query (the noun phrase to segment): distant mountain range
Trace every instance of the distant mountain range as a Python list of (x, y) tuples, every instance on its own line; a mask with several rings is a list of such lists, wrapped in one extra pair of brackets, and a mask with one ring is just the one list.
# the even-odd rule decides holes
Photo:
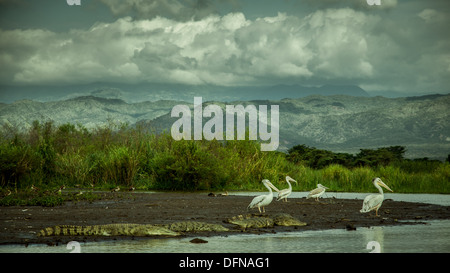
[(318, 87), (308, 87), (300, 85), (249, 86), (235, 86), (231, 87), (206, 85), (204, 86), (197, 86), (173, 84), (136, 84), (132, 85), (122, 84), (116, 84), (112, 86), (108, 84), (97, 83), (83, 86), (65, 86), (64, 88), (57, 86), (23, 87), (14, 86), (0, 86), (0, 102), (9, 103), (24, 99), (29, 99), (42, 102), (65, 100), (82, 96), (93, 96), (105, 98), (120, 99), (130, 103), (149, 101), (168, 100), (178, 100), (190, 102), (194, 96), (199, 96), (203, 97), (204, 101), (215, 101), (278, 100), (286, 98), (299, 98), (315, 94), (318, 95), (344, 95), (368, 97), (369, 95), (366, 91), (359, 87), (354, 85), (326, 85)]
[[(407, 150), (406, 157), (413, 158), (421, 158), (425, 157), (444, 160), (450, 152), (450, 95), (431, 95), (416, 97), (395, 98), (397, 99), (378, 97), (359, 97), (339, 95), (333, 96), (312, 95), (307, 97), (295, 99), (285, 99), (277, 101), (260, 100), (256, 101), (237, 101), (230, 103), (236, 105), (241, 104), (245, 106), (249, 104), (260, 105), (279, 105), (280, 117), (280, 150), (286, 150), (291, 147), (300, 144), (304, 144), (318, 148), (339, 152), (358, 153), (359, 149), (374, 148), (397, 145), (406, 146)], [(168, 113), (153, 120), (140, 120), (138, 124), (153, 130), (170, 132), (171, 125), (179, 118), (173, 118)], [(213, 103), (221, 106), (224, 110), (225, 103)], [(204, 103), (203, 107), (209, 104)]]
[[(207, 102), (208, 98), (203, 98), (203, 108), (211, 102), (224, 108), (226, 104), (241, 105), (279, 105), (280, 117), (280, 150), (285, 150), (297, 144), (304, 144), (318, 148), (341, 152), (357, 153), (362, 148), (375, 148), (394, 145), (406, 146), (407, 150), (406, 156), (412, 158), (426, 157), (430, 158), (445, 159), (450, 152), (450, 94), (400, 98), (368, 97), (364, 91), (357, 88), (344, 87), (352, 95), (312, 95), (295, 98), (278, 99), (299, 87), (285, 85), (258, 91), (274, 97), (266, 100), (242, 100), (225, 103), (223, 101)], [(138, 125), (153, 131), (159, 132), (165, 130), (169, 132), (172, 125), (178, 118), (170, 118), (170, 111), (176, 104), (186, 104), (192, 108), (194, 95), (184, 101), (180, 96), (179, 100), (164, 100), (129, 103), (122, 99), (116, 98), (124, 95), (118, 90), (97, 90), (95, 95), (83, 96), (57, 101), (40, 102), (29, 100), (23, 100), (8, 104), (0, 103), (0, 124), (8, 124), (23, 130), (28, 129), (34, 120), (44, 121), (53, 121), (57, 125), (66, 123), (81, 124), (88, 128), (93, 128), (110, 124), (126, 123), (132, 126)], [(331, 87), (316, 88), (332, 94)], [(251, 99), (254, 94), (246, 94)], [(273, 94), (277, 89), (279, 94)]]

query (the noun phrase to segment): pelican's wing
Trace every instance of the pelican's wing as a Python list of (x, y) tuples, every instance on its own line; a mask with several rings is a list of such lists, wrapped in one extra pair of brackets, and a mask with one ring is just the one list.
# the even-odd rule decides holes
[(262, 195), (255, 197), (249, 205), (248, 205), (247, 209), (251, 209), (254, 208), (265, 199), (266, 196), (265, 195)]
[(379, 206), (380, 206), (384, 199), (382, 195), (378, 194), (374, 194), (366, 197), (363, 202), (363, 206), (361, 210), (359, 211), (363, 213), (368, 212), (374, 209)]
[(284, 189), (282, 190), (281, 190), (278, 192), (277, 201), (289, 195), (292, 192), (288, 189)]
[(321, 188), (317, 188), (309, 192), (308, 197), (310, 197), (320, 193), (325, 190)]

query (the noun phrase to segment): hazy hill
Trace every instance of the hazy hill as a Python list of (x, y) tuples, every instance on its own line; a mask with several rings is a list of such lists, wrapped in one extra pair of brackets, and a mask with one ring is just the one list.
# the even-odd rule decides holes
[(91, 96), (124, 100), (125, 102), (132, 103), (148, 101), (169, 100), (185, 101), (190, 102), (194, 96), (200, 96), (207, 100), (221, 101), (250, 100), (262, 99), (267, 100), (279, 100), (285, 98), (298, 98), (308, 96), (313, 94), (324, 95), (335, 95), (340, 94), (354, 96), (369, 96), (367, 92), (358, 86), (350, 85), (326, 85), (319, 87), (308, 87), (296, 84), (292, 85), (256, 86), (236, 86), (230, 87), (205, 85), (199, 86), (175, 84), (160, 84), (156, 83), (136, 84), (115, 84), (115, 85), (100, 83), (78, 86), (66, 86), (62, 88), (59, 86), (41, 86), (37, 87), (23, 86), (0, 86), (0, 102), (12, 103), (19, 100), (28, 99), (43, 102), (65, 100), (83, 96)]
[[(229, 104), (236, 105), (258, 104), (269, 105), (274, 104), (279, 105), (280, 113), (280, 149), (285, 150), (297, 144), (305, 144), (319, 148), (342, 152), (356, 153), (361, 148), (375, 148), (384, 146), (399, 145), (406, 146), (408, 150), (406, 154), (407, 157), (424, 157), (444, 159), (450, 152), (450, 95), (441, 95), (418, 97), (399, 98), (393, 99), (381, 97), (325, 96), (313, 95), (304, 98), (292, 99), (285, 99), (278, 101), (252, 101), (248, 102), (236, 101)], [(140, 120), (140, 124), (159, 131), (164, 130), (170, 131), (171, 125), (179, 118), (171, 118), (169, 113), (152, 120)], [(225, 104), (216, 102), (223, 110)], [(209, 103), (204, 103), (204, 107)]]
[[(312, 95), (307, 97), (276, 100), (236, 101), (228, 103), (214, 102), (224, 108), (226, 104), (280, 105), (280, 151), (298, 144), (303, 144), (329, 150), (356, 153), (361, 148), (375, 148), (385, 146), (398, 145), (407, 146), (406, 157), (426, 157), (444, 159), (450, 152), (450, 95), (433, 95), (418, 97), (394, 98), (333, 95), (333, 96)], [(28, 129), (34, 120), (54, 121), (56, 125), (66, 123), (80, 123), (90, 129), (110, 123), (127, 123), (132, 126), (138, 124), (152, 130), (160, 131), (165, 130), (169, 131), (174, 121), (179, 118), (170, 118), (170, 112), (173, 106), (179, 104), (193, 105), (193, 97), (187, 102), (168, 100), (149, 102), (128, 103), (121, 99), (103, 98), (91, 96), (84, 96), (60, 101), (42, 102), (23, 100), (8, 104), (0, 104), (0, 124), (8, 124), (23, 129)], [(203, 108), (207, 105), (205, 98)], [(114, 96), (114, 92), (106, 93)]]
[(56, 125), (67, 123), (80, 123), (89, 129), (114, 123), (115, 124), (125, 123), (132, 125), (138, 121), (144, 119), (152, 119), (165, 114), (171, 110), (174, 105), (180, 102), (172, 101), (143, 102), (131, 104), (119, 99), (109, 99), (90, 96), (85, 96), (61, 101), (43, 102), (39, 102), (28, 100), (23, 100), (8, 104), (0, 105), (0, 123), (13, 125), (21, 129), (28, 129), (34, 120), (38, 120), (43, 122), (50, 121), (54, 121)]

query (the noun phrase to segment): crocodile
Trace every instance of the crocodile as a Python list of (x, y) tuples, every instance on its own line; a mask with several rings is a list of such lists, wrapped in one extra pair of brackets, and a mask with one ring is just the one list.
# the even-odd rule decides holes
[(281, 226), (303, 226), (308, 225), (304, 222), (300, 221), (288, 214), (284, 213), (279, 213), (272, 216), (266, 215), (251, 214), (235, 216), (226, 220), (225, 222), (237, 225), (241, 228), (245, 229), (250, 228), (258, 228), (273, 227), (274, 225)]
[(94, 225), (87, 226), (67, 225), (61, 225), (52, 227), (48, 227), (41, 230), (38, 234), (38, 236), (56, 236), (69, 235), (74, 236), (78, 235), (91, 236), (150, 236), (158, 235), (173, 236), (177, 236), (181, 234), (161, 226), (144, 224), (116, 223), (118, 224)]
[[(96, 225), (81, 226), (75, 225), (60, 225), (43, 229), (36, 235), (41, 236), (127, 236), (155, 236), (159, 235), (166, 236), (179, 236), (183, 232), (199, 232), (206, 231), (225, 232), (230, 230), (219, 224), (213, 224), (204, 222), (192, 221), (181, 221), (168, 224), (160, 224), (156, 225), (146, 224), (118, 223), (114, 224)], [(288, 214), (281, 213), (276, 214), (271, 217), (267, 215), (239, 215), (226, 220), (225, 222), (235, 224), (244, 229), (251, 228), (273, 227), (274, 225), (285, 226), (301, 226), (307, 224), (294, 218)]]
[(274, 220), (274, 224), (280, 226), (304, 226), (308, 224), (306, 223), (301, 221), (288, 214), (284, 213), (279, 213), (272, 216)]
[(161, 226), (175, 232), (190, 232), (209, 231), (228, 231), (229, 229), (224, 227), (224, 226), (217, 224), (213, 224), (204, 222), (190, 221), (179, 221), (181, 222), (176, 222), (168, 224), (162, 225)]
[(274, 223), (273, 219), (270, 218), (265, 216), (261, 216), (249, 214), (247, 215), (241, 215), (235, 216), (226, 220), (225, 222), (237, 225), (241, 228), (245, 229), (250, 228), (252, 228), (273, 227)]
[(44, 228), (37, 234), (40, 236), (83, 235), (87, 236), (91, 235), (104, 236), (151, 236), (155, 235), (178, 236), (182, 232), (214, 231), (228, 231), (228, 229), (220, 225), (194, 221), (183, 221), (163, 225), (135, 224), (124, 223), (100, 225), (85, 226), (69, 225), (63, 225)]

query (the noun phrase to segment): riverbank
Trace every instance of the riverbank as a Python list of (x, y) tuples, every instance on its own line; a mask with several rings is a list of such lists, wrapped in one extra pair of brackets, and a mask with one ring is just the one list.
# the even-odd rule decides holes
[[(206, 236), (247, 233), (270, 233), (308, 230), (341, 229), (352, 230), (356, 228), (386, 225), (398, 225), (411, 224), (411, 219), (416, 223), (424, 223), (428, 220), (450, 219), (450, 207), (431, 204), (397, 201), (386, 199), (379, 211), (380, 217), (375, 217), (374, 212), (363, 214), (359, 212), (362, 206), (362, 199), (350, 199), (322, 198), (319, 203), (311, 199), (301, 198), (289, 198), (287, 203), (274, 200), (266, 209), (266, 214), (288, 213), (309, 225), (300, 227), (288, 227), (276, 226), (271, 228), (240, 230), (235, 225), (224, 223), (225, 219), (249, 212), (245, 209), (254, 197), (238, 195), (217, 196), (213, 197), (204, 192), (198, 193), (160, 192), (154, 193), (132, 192), (109, 192), (103, 194), (104, 199), (91, 201), (71, 201), (59, 206), (52, 207), (30, 206), (0, 207), (0, 244), (21, 244), (42, 243), (50, 245), (63, 244), (73, 240), (83, 242), (109, 240), (132, 239), (128, 237), (72, 236), (42, 237), (37, 237), (37, 232), (46, 227), (58, 225), (95, 225), (117, 223), (162, 224), (180, 221), (199, 221), (220, 224), (231, 230), (227, 232), (202, 232), (200, 236)], [(182, 236), (197, 237), (200, 233), (186, 233)]]

